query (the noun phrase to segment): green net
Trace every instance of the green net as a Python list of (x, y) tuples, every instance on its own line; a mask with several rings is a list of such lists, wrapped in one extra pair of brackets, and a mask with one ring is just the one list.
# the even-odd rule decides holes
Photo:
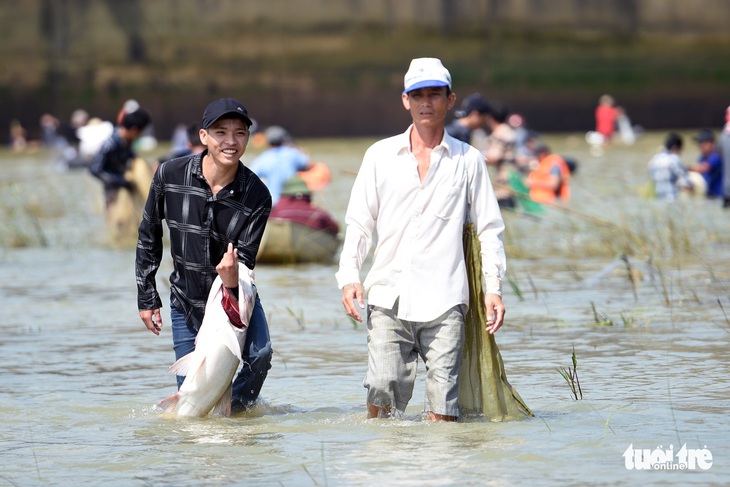
[(544, 210), (543, 206), (530, 198), (529, 193), (529, 189), (525, 184), (523, 179), (517, 171), (510, 171), (508, 178), (508, 183), (510, 188), (514, 193), (519, 206), (522, 208), (524, 212), (531, 214), (539, 214)]
[(520, 419), (534, 415), (517, 392), (507, 381), (502, 358), (493, 335), (486, 332), (486, 319), (479, 240), (472, 223), (465, 225), (464, 238), (464, 248), (470, 291), (469, 310), (466, 317), (465, 336), (461, 367), (459, 389), (459, 404), (464, 413), (480, 414), (492, 421), (504, 421)]

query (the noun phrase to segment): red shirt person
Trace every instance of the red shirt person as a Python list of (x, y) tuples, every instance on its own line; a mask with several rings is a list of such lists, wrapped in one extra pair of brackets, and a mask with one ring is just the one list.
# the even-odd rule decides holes
[(281, 219), (291, 221), (312, 228), (316, 230), (320, 230), (337, 235), (339, 231), (339, 225), (326, 211), (314, 205), (311, 200), (311, 191), (301, 177), (294, 176), (287, 180), (283, 187), (281, 197), (273, 208), (269, 217), (271, 219)]
[(618, 114), (613, 98), (609, 95), (602, 95), (599, 100), (599, 104), (595, 110), (596, 132), (601, 133), (607, 142), (611, 139), (615, 130)]

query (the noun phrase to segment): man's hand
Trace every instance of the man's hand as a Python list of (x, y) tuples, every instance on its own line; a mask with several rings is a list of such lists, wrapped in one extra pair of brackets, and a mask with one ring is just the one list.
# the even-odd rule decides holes
[(347, 315), (359, 322), (362, 322), (362, 318), (359, 311), (355, 305), (355, 299), (360, 309), (365, 309), (363, 294), (364, 293), (362, 285), (359, 283), (351, 283), (343, 286), (343, 291), (342, 302)]
[(156, 335), (159, 335), (162, 327), (162, 321), (161, 317), (160, 308), (152, 310), (140, 310), (139, 315), (148, 330), (152, 332)]
[(216, 266), (216, 270), (221, 278), (225, 287), (232, 289), (238, 288), (238, 262), (237, 255), (232, 243), (229, 243), (227, 250), (219, 264)]
[(486, 314), (487, 318), (486, 329), (487, 333), (494, 334), (502, 326), (505, 314), (505, 308), (502, 302), (501, 296), (497, 294), (486, 294), (485, 299)]

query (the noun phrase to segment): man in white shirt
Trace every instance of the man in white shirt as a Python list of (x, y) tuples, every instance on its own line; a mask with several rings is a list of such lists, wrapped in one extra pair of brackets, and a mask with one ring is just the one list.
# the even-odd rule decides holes
[[(427, 366), (426, 405), (429, 419), (452, 421), (458, 419), (458, 380), (469, 291), (462, 243), (463, 227), (467, 220), (473, 223), (480, 240), (486, 291), (487, 332), (494, 333), (502, 326), (505, 312), (501, 297), (501, 282), (506, 266), (502, 236), (504, 225), (481, 151), (446, 134), (444, 129), (447, 112), (453, 108), (456, 98), (451, 89), (451, 75), (439, 60), (431, 57), (412, 60), (404, 79), (403, 106), (411, 113), (412, 123), (405, 133), (376, 142), (367, 150), (353, 187), (345, 219), (346, 234), (336, 279), (343, 292), (342, 301), (347, 315), (360, 322), (366, 291), (368, 300), (367, 318), (369, 365), (366, 379), (368, 418), (380, 417), (404, 411), (412, 395), (419, 354)], [(371, 269), (362, 285), (359, 272), (376, 236), (377, 242)]]

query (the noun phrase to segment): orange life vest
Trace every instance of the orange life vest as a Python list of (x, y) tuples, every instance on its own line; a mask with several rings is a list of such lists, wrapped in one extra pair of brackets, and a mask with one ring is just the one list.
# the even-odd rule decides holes
[(325, 163), (315, 162), (310, 169), (303, 171), (299, 171), (298, 174), (305, 182), (308, 188), (312, 191), (317, 191), (323, 188), (331, 179), (331, 174), (329, 168)]
[(557, 165), (560, 168), (561, 178), (560, 184), (556, 192), (544, 187), (535, 187), (531, 188), (529, 194), (531, 199), (537, 202), (548, 203), (552, 203), (558, 196), (561, 200), (568, 201), (570, 198), (570, 190), (569, 186), (570, 172), (568, 167), (563, 158), (556, 154), (551, 154), (543, 159), (539, 164), (537, 168), (530, 173), (529, 179), (547, 184), (552, 168)]

